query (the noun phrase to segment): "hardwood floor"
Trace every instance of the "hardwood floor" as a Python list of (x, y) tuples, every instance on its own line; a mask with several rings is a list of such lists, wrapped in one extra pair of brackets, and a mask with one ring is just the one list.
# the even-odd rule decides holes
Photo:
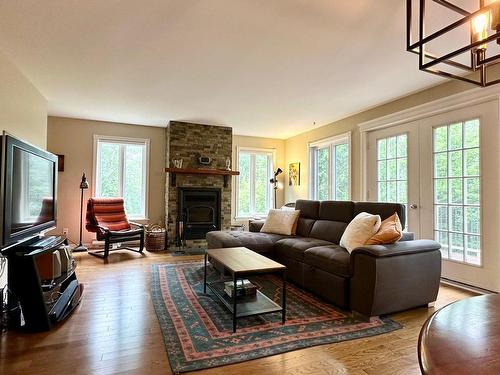
[[(48, 332), (32, 334), (10, 331), (0, 337), (0, 374), (18, 375), (89, 374), (97, 375), (104, 374), (171, 374), (160, 329), (151, 300), (150, 291), (150, 264), (198, 259), (202, 256), (175, 257), (168, 254), (148, 253), (142, 255), (127, 251), (111, 253), (107, 263), (85, 253), (74, 254), (78, 262), (77, 274), (80, 281), (86, 285), (82, 303), (71, 317), (63, 324)], [(402, 374), (407, 375), (419, 373), (416, 351), (419, 331), (426, 317), (436, 309), (456, 300), (470, 296), (473, 294), (442, 285), (435, 308), (420, 308), (390, 316), (404, 325), (403, 329), (384, 335), (352, 341), (315, 347), (233, 365), (197, 372), (201, 374), (298, 374)]]

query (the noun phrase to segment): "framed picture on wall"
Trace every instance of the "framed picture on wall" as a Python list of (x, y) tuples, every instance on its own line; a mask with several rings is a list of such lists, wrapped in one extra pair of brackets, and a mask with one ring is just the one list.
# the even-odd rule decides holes
[(289, 174), (288, 172), (289, 180), (289, 186), (300, 186), (300, 162), (296, 162), (294, 163), (290, 163), (289, 166)]

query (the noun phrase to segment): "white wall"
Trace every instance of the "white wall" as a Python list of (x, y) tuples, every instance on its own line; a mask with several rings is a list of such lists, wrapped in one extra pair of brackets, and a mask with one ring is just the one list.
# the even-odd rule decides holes
[(46, 148), (47, 132), (47, 105), (46, 100), (37, 89), (29, 80), (4, 54), (0, 52), (0, 130), (5, 130), (17, 137), (43, 148)]

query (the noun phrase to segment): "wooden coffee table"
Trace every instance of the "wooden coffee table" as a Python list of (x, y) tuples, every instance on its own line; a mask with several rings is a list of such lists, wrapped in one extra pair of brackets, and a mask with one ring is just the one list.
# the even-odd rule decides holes
[[(282, 324), (285, 324), (286, 314), (286, 266), (272, 260), (244, 247), (237, 247), (234, 248), (208, 249), (205, 253), (204, 280), (204, 293), (206, 293), (207, 286), (227, 308), (232, 313), (233, 319), (233, 332), (236, 332), (237, 320), (239, 318), (257, 315), (280, 312), (282, 313)], [(258, 290), (254, 299), (237, 298), (235, 291), (232, 298), (227, 295), (224, 291), (224, 281), (207, 282), (207, 265), (209, 257), (219, 262), (230, 275), (233, 283), (233, 291), (237, 290), (236, 284), (238, 280), (261, 274), (279, 273), (282, 278), (282, 291), (281, 306), (266, 296)]]

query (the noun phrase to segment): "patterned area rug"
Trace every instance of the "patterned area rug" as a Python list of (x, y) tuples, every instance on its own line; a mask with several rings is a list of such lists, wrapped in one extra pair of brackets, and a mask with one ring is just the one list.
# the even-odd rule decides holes
[[(342, 311), (289, 283), (287, 287), (287, 320), (285, 325), (281, 325), (281, 313), (276, 313), (239, 319), (237, 333), (232, 333), (232, 315), (207, 288), (207, 294), (203, 294), (203, 264), (199, 262), (187, 262), (176, 264), (153, 265), (152, 290), (153, 301), (162, 331), (171, 367), (174, 373), (185, 372), (235, 363), (318, 345), (362, 338), (382, 334), (401, 328), (401, 325), (388, 318), (366, 322), (355, 320), (349, 313)], [(281, 281), (278, 277), (269, 275), (251, 278), (252, 282), (266, 295), (279, 302)], [(208, 280), (218, 279), (218, 273), (210, 267)]]

